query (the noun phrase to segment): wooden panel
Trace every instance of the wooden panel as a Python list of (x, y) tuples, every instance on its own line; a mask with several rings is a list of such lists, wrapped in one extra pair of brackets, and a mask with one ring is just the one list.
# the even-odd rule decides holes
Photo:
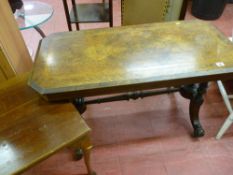
[(7, 77), (2, 68), (6, 66), (5, 62), (6, 58), (5, 58), (3, 53), (1, 49), (1, 46), (0, 48), (0, 83), (5, 82), (3, 81), (7, 80)]
[(0, 85), (0, 157), (1, 155), (0, 164), (0, 174), (3, 175), (17, 174), (30, 167), (36, 163), (46, 158), (60, 149), (70, 144), (72, 144), (87, 134), (90, 130), (82, 118), (71, 103), (62, 104), (62, 103), (55, 104), (50, 104), (42, 99), (34, 90), (27, 86), (27, 82), (28, 74), (12, 79)]
[[(113, 92), (129, 91), (185, 84), (194, 83), (212, 80), (232, 78), (233, 72), (233, 44), (213, 26), (207, 22), (197, 21), (181, 21), (179, 22), (168, 22), (122, 27), (118, 27), (111, 29), (103, 29), (61, 33), (55, 34), (43, 39), (35, 62), (32, 76), (30, 80), (30, 85), (42, 94), (72, 93), (72, 96), (86, 96), (102, 94)], [(63, 98), (70, 98), (66, 96)]]
[(8, 3), (8, 0), (1, 0), (0, 3), (0, 25), (1, 23), (0, 32), (0, 45), (2, 48), (4, 53), (7, 58), (7, 60), (11, 66), (11, 67), (15, 73), (19, 73), (27, 71), (31, 69), (32, 65), (32, 61), (29, 54), (24, 42), (17, 25), (15, 20)]
[(164, 21), (164, 17), (167, 11), (168, 0), (122, 0), (122, 25), (142, 24), (155, 22), (159, 22)]
[(4, 81), (8, 79), (6, 78), (4, 73), (1, 69), (0, 67), (0, 83), (4, 82)]
[(5, 78), (6, 79), (8, 79), (14, 76), (16, 75), (14, 74), (16, 74), (11, 66), (2, 50), (1, 45), (0, 48), (0, 67), (1, 71)]

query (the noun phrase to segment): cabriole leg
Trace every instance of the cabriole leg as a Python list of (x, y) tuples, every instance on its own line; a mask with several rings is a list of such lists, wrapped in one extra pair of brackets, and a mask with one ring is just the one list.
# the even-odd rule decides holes
[(201, 124), (199, 120), (199, 114), (200, 108), (204, 101), (203, 96), (205, 94), (208, 84), (209, 83), (202, 83), (198, 84), (195, 84), (182, 86), (180, 90), (181, 95), (186, 98), (189, 99), (190, 99), (189, 112), (190, 118), (194, 131), (193, 136), (195, 137), (199, 137), (204, 136), (205, 132), (201, 125)]

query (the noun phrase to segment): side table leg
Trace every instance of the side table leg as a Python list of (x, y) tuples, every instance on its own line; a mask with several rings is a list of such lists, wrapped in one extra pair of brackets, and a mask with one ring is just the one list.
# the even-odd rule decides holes
[(88, 174), (89, 175), (96, 175), (96, 174), (93, 170), (91, 164), (91, 151), (93, 147), (93, 146), (90, 139), (90, 134), (88, 133), (86, 134), (75, 143), (72, 145), (71, 146), (71, 147), (76, 149), (76, 153), (79, 151), (78, 156), (81, 156), (77, 159), (77, 153), (75, 157), (76, 160), (81, 160), (79, 159), (82, 158), (83, 155), (85, 165), (86, 165), (87, 170)]
[(199, 120), (199, 114), (200, 108), (204, 101), (203, 96), (205, 93), (208, 86), (208, 83), (199, 83), (201, 84), (196, 84), (188, 85), (181, 87), (180, 91), (181, 95), (185, 98), (190, 99), (189, 112), (190, 118), (194, 131), (193, 136), (195, 137), (199, 137), (204, 136), (205, 132), (201, 125), (201, 124)]
[(42, 30), (37, 26), (34, 26), (34, 29), (40, 34), (42, 38), (45, 38), (46, 36)]
[(91, 163), (90, 158), (91, 160), (91, 151), (92, 147), (93, 147), (91, 142), (90, 140), (90, 136), (89, 134), (83, 137), (85, 138), (82, 139), (81, 146), (82, 151), (83, 149), (84, 160), (88, 173), (88, 175), (96, 175), (96, 173), (92, 170)]
[[(80, 97), (82, 98), (75, 98), (77, 99), (73, 100), (73, 104), (80, 114), (82, 114), (86, 111), (86, 107), (85, 103), (84, 98)], [(83, 150), (81, 149), (76, 149), (75, 154), (75, 159), (78, 160), (82, 159), (83, 155)]]

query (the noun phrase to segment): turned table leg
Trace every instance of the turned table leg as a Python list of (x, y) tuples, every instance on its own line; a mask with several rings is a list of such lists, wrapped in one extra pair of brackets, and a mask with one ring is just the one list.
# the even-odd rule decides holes
[(201, 125), (200, 121), (199, 120), (199, 114), (200, 108), (204, 101), (203, 96), (205, 93), (208, 86), (208, 83), (200, 83), (198, 84), (186, 85), (181, 87), (180, 91), (181, 95), (185, 98), (190, 99), (189, 112), (190, 118), (194, 131), (193, 136), (195, 137), (199, 137), (204, 136), (205, 132)]
[(83, 97), (79, 97), (81, 98), (77, 98), (73, 100), (73, 104), (79, 112), (81, 114), (83, 114), (86, 110), (86, 105)]

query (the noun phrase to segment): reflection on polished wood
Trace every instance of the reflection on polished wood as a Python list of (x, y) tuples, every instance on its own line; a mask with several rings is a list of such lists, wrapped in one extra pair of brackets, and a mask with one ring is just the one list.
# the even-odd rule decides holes
[(22, 172), (36, 163), (46, 158), (62, 148), (71, 144), (75, 144), (79, 148), (83, 149), (86, 162), (88, 169), (89, 175), (93, 174), (92, 173), (89, 163), (90, 150), (92, 146), (89, 140), (89, 128), (75, 109), (72, 104), (50, 104), (42, 99), (38, 94), (27, 85), (28, 74), (12, 79), (0, 85), (0, 175), (6, 175), (17, 174)]
[(0, 1), (0, 25), (1, 23), (0, 32), (0, 49), (2, 53), (0, 53), (0, 72), (2, 71), (3, 72), (6, 79), (12, 78), (13, 77), (17, 74), (18, 74), (31, 70), (32, 66), (32, 60), (30, 56), (27, 48), (19, 29), (13, 14), (8, 0), (2, 0), (4, 1)]
[(49, 98), (66, 99), (76, 96), (86, 96), (110, 93), (154, 88), (194, 83), (233, 77), (233, 45), (214, 27), (206, 22), (198, 21), (183, 21), (181, 22), (172, 22), (130, 26), (124, 27), (118, 27), (110, 29), (102, 29), (71, 32), (54, 34), (42, 40), (35, 62), (33, 72), (29, 84), (41, 94), (45, 95)]

